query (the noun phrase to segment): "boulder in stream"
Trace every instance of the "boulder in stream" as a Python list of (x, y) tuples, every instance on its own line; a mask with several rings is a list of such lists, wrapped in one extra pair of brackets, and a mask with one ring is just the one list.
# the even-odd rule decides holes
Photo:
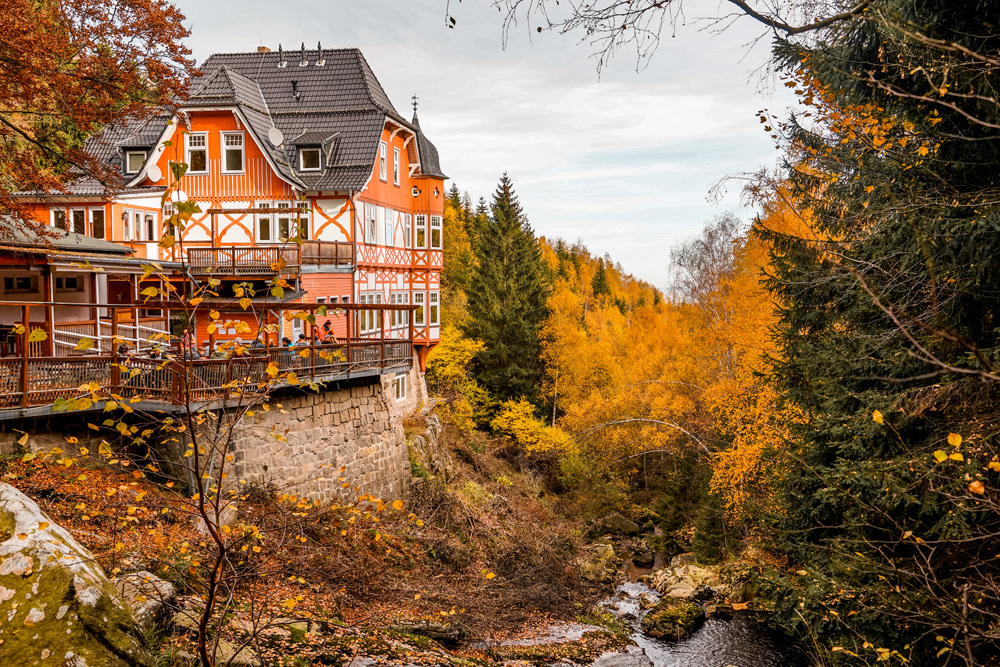
[(131, 610), (118, 599), (117, 592), (89, 551), (77, 542), (65, 529), (51, 521), (32, 500), (9, 484), (0, 483), (0, 620), (0, 664), (63, 667), (145, 667), (152, 664)]
[(700, 605), (690, 602), (673, 599), (668, 597), (663, 599), (646, 614), (641, 623), (641, 629), (646, 635), (656, 638), (681, 640), (689, 637), (703, 622), (705, 618), (705, 612)]

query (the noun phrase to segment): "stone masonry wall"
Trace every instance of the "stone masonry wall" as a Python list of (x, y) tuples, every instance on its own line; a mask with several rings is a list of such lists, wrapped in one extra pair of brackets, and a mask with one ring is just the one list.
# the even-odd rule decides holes
[[(396, 407), (391, 383), (387, 388), (377, 377), (372, 383), (272, 399), (270, 411), (258, 411), (246, 420), (234, 441), (234, 467), (231, 476), (251, 482), (272, 482), (285, 491), (327, 502), (335, 498), (350, 499), (354, 495), (346, 492), (338, 478), (343, 476), (353, 486), (361, 487), (359, 492), (390, 500), (405, 496), (411, 482), (411, 473), (403, 426)], [(272, 428), (283, 435), (286, 441), (279, 440), (272, 435)]]

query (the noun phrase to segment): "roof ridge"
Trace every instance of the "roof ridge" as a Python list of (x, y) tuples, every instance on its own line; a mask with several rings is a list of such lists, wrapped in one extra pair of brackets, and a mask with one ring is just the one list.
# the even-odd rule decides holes
[[(230, 93), (236, 94), (231, 81), (228, 77), (229, 70), (224, 64), (216, 68), (209, 76), (204, 79), (201, 86), (195, 91), (190, 94), (190, 97), (199, 97), (207, 87), (211, 83), (222, 73), (230, 89)], [(218, 95), (211, 95), (214, 97)]]
[[(384, 110), (384, 111), (399, 115), (377, 77), (360, 49), (355, 50), (359, 66), (361, 69), (365, 85), (369, 98), (373, 105)], [(382, 104), (377, 100), (375, 92), (372, 88), (372, 82), (378, 86), (378, 90), (389, 104), (388, 108), (384, 108)]]

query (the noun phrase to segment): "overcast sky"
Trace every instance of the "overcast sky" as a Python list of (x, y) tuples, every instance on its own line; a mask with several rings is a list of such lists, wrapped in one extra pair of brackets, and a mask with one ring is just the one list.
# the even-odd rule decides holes
[(591, 47), (579, 43), (580, 35), (538, 34), (525, 25), (515, 30), (504, 49), (501, 36), (502, 16), (487, 0), (450, 1), (455, 29), (445, 27), (446, 0), (175, 0), (188, 19), (189, 43), (199, 64), (214, 52), (253, 51), (258, 45), (314, 48), (318, 40), (327, 48), (359, 46), (397, 109), (409, 118), (411, 94), (419, 95), (421, 127), (439, 149), (442, 167), (451, 180), (475, 199), (490, 196), (501, 173), (507, 171), (537, 234), (583, 241), (594, 254), (608, 253), (628, 271), (665, 289), (670, 247), (698, 233), (705, 221), (730, 209), (748, 217), (752, 212), (739, 209), (738, 185), (719, 201), (709, 199), (709, 188), (722, 177), (774, 166), (777, 152), (755, 116), (759, 108), (781, 113), (791, 101), (784, 88), (761, 82), (758, 72), (768, 59), (768, 37), (752, 48), (747, 45), (764, 31), (746, 19), (719, 35), (701, 29), (691, 19), (716, 14), (719, 0), (687, 0), (688, 23), (672, 35), (668, 26), (659, 49), (645, 68), (637, 72), (634, 52), (622, 51), (598, 78)]

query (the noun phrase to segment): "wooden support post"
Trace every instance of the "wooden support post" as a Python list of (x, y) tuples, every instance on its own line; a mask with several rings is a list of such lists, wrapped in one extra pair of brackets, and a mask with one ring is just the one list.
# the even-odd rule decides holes
[(385, 338), (386, 310), (378, 310), (380, 329), (380, 369), (384, 370), (386, 365), (385, 342)]
[[(95, 348), (100, 351), (100, 332), (99, 309), (95, 306), (91, 308), (91, 319), (93, 320), (95, 328), (94, 333)], [(90, 299), (92, 303), (98, 303), (98, 283), (97, 272), (91, 274), (90, 287)]]
[(407, 311), (407, 315), (409, 326), (409, 338), (410, 362), (412, 366), (413, 361), (414, 343), (415, 332), (414, 325), (414, 316), (413, 318), (414, 311)]
[[(44, 323), (43, 327), (47, 334), (47, 338), (44, 347), (48, 356), (54, 356), (54, 306), (49, 306), (44, 309)], [(45, 301), (54, 302), (54, 290), (51, 265), (44, 270), (43, 278)]]
[(111, 319), (111, 354), (112, 358), (111, 377), (111, 390), (115, 393), (119, 393), (120, 379), (120, 369), (118, 351), (119, 342), (117, 342), (118, 332), (118, 308), (113, 307), (110, 309)]
[(352, 367), (352, 335), (353, 329), (354, 311), (347, 309), (345, 311), (347, 339), (346, 348), (346, 358), (348, 376)]
[[(310, 377), (315, 378), (316, 362), (315, 339), (316, 330), (314, 322), (309, 323), (310, 343)], [(315, 321), (315, 311), (313, 311), (313, 318)]]
[(28, 402), (29, 354), (29, 338), (30, 328), (29, 324), (30, 306), (24, 305), (22, 308), (22, 324), (24, 329), (21, 338), (22, 364), (20, 378), (21, 402), (21, 407), (27, 407)]

